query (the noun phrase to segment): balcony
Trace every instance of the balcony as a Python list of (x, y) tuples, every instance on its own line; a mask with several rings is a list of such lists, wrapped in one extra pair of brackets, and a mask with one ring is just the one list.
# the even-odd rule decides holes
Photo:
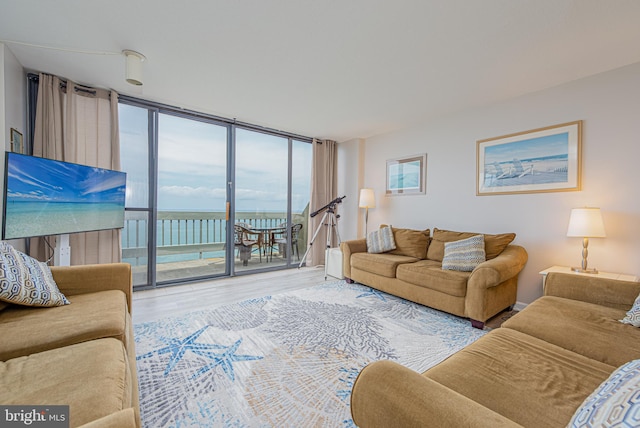
[[(193, 278), (225, 274), (226, 262), (225, 258), (226, 242), (226, 212), (201, 212), (159, 211), (157, 215), (156, 282), (178, 281)], [(148, 221), (146, 212), (127, 211), (122, 236), (122, 260), (132, 265), (134, 285), (147, 285), (148, 241)], [(286, 254), (280, 254), (281, 247), (276, 245), (272, 248), (267, 249), (269, 257), (259, 254), (258, 249), (254, 248), (246, 266), (238, 256), (238, 251), (234, 250), (234, 268), (236, 272), (259, 270), (286, 265)], [(274, 228), (286, 222), (286, 213), (262, 213), (236, 212), (236, 223), (246, 223), (257, 229)], [(292, 213), (292, 224), (301, 223), (303, 227), (298, 240), (298, 246), (301, 258), (307, 247), (308, 213)], [(295, 255), (291, 263), (297, 263)]]

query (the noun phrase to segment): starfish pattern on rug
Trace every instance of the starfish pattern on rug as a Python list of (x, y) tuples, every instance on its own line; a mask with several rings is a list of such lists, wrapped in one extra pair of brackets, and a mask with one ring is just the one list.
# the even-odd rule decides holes
[(135, 360), (139, 360), (150, 357), (154, 354), (160, 355), (170, 353), (171, 355), (169, 362), (164, 372), (166, 377), (169, 373), (182, 358), (188, 350), (205, 346), (210, 346), (205, 344), (198, 344), (194, 342), (209, 326), (207, 325), (183, 339), (175, 338), (169, 338), (161, 337), (160, 340), (166, 343), (167, 346), (151, 352), (138, 356)]
[(370, 297), (374, 297), (379, 299), (383, 301), (387, 301), (387, 298), (385, 297), (385, 293), (384, 293), (370, 287), (367, 291), (355, 297), (357, 298)]
[(198, 370), (192, 377), (193, 379), (220, 365), (231, 381), (235, 381), (235, 376), (232, 363), (237, 362), (259, 360), (263, 358), (262, 356), (236, 355), (237, 350), (242, 342), (241, 338), (232, 345), (227, 347), (218, 345), (218, 347), (212, 349), (223, 349), (223, 352), (215, 352), (202, 349), (194, 350), (195, 353), (213, 360), (213, 362)]
[(214, 362), (205, 366), (196, 372), (192, 377), (193, 379), (219, 365), (220, 365), (232, 382), (235, 378), (233, 370), (233, 362), (263, 359), (259, 356), (236, 355), (235, 353), (242, 341), (242, 339), (235, 342), (234, 345), (226, 346), (217, 344), (195, 343), (196, 339), (210, 326), (206, 325), (192, 334), (183, 339), (177, 338), (159, 338), (168, 345), (167, 346), (141, 355), (135, 359), (138, 360), (151, 357), (155, 354), (160, 355), (170, 353), (171, 355), (169, 362), (164, 372), (164, 376), (167, 376), (171, 371), (180, 361), (188, 351), (214, 360)]

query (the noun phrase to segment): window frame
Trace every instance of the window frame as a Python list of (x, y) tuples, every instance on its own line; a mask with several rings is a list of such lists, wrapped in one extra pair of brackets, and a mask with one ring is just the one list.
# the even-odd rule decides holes
[[(288, 143), (287, 202), (287, 223), (291, 224), (292, 212), (293, 141), (312, 144), (313, 138), (230, 119), (186, 109), (182, 109), (165, 104), (145, 100), (125, 95), (119, 95), (119, 103), (148, 109), (149, 113), (149, 160), (149, 206), (145, 208), (129, 208), (125, 207), (125, 211), (143, 211), (148, 212), (149, 221), (148, 228), (148, 243), (147, 284), (134, 286), (135, 290), (140, 290), (181, 284), (215, 278), (249, 274), (295, 267), (290, 257), (287, 264), (275, 266), (248, 272), (235, 272), (233, 263), (229, 263), (223, 274), (157, 283), (156, 279), (156, 250), (158, 163), (158, 119), (160, 114), (166, 114), (220, 126), (227, 126), (227, 183), (227, 200), (230, 204), (230, 213), (228, 224), (235, 224), (235, 216), (236, 130), (241, 129), (275, 136), (287, 139)], [(227, 227), (226, 242), (233, 242), (233, 228)], [(287, 239), (291, 239), (290, 230)]]

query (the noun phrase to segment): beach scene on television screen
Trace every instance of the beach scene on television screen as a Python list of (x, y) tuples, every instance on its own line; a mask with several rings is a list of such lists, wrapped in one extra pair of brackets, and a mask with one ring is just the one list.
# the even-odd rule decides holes
[(126, 174), (122, 172), (28, 156), (14, 155), (7, 164), (7, 184), (5, 230), (5, 239), (60, 234), (109, 229), (122, 228), (124, 224), (124, 211), (126, 180)]

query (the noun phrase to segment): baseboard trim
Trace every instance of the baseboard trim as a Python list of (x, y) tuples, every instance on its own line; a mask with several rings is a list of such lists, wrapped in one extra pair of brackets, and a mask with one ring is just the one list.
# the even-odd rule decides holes
[(516, 302), (515, 306), (514, 304), (514, 309), (518, 311), (520, 311), (527, 307), (528, 305), (528, 304), (521, 302)]

